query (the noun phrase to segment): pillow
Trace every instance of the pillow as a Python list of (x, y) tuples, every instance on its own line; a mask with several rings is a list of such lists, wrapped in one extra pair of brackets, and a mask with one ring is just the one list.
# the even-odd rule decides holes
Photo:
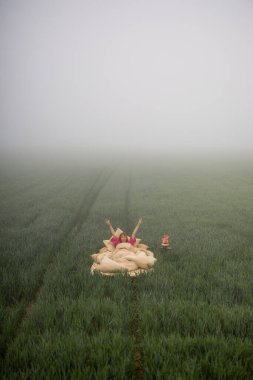
[(116, 228), (118, 229), (115, 231), (115, 237), (116, 235), (118, 239), (120, 235), (123, 231), (119, 228)]
[(137, 264), (138, 268), (144, 269), (148, 269), (149, 268), (148, 263), (145, 257), (143, 256), (137, 255), (139, 256), (133, 255), (129, 255), (124, 258), (130, 261), (134, 261)]
[(99, 266), (97, 266), (96, 271), (98, 271), (110, 273), (126, 271), (127, 269), (118, 263), (111, 259), (107, 257), (104, 257), (101, 261)]
[(98, 251), (101, 253), (108, 251), (108, 249), (105, 245), (105, 247), (103, 247)]
[(138, 265), (133, 261), (125, 260), (121, 260), (123, 261), (119, 263), (129, 271), (127, 272), (133, 271), (137, 269), (138, 269)]
[(91, 256), (94, 262), (97, 262), (97, 258), (98, 254), (92, 254)]
[(103, 240), (103, 242), (105, 246), (109, 251), (113, 252), (115, 249), (115, 247), (113, 243), (111, 242), (109, 241), (111, 240)]
[(145, 244), (139, 244), (138, 243), (137, 248), (145, 249), (149, 249), (149, 246)]
[(101, 260), (101, 259), (104, 255), (101, 253), (99, 254), (95, 254), (91, 255), (92, 258), (95, 263), (99, 264)]

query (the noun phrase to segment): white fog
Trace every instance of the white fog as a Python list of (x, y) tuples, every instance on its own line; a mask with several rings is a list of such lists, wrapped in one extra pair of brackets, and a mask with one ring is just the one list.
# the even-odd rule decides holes
[(1, 100), (1, 151), (13, 154), (34, 153), (55, 155), (66, 152), (94, 155), (105, 155), (158, 154), (186, 154), (237, 155), (250, 154), (253, 147), (252, 121), (253, 79), (253, 3), (249, 1), (112, 1), (27, 1), (5, 1), (0, 2)]

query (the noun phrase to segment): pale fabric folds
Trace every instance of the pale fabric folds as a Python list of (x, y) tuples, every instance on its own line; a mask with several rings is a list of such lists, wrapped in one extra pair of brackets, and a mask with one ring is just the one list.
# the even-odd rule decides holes
[(125, 273), (131, 276), (135, 276), (141, 273), (151, 271), (156, 261), (156, 259), (152, 251), (150, 251), (148, 246), (144, 244), (140, 244), (140, 239), (138, 239), (135, 245), (128, 243), (119, 243), (114, 249), (110, 244), (108, 247), (108, 241), (104, 241), (105, 247), (101, 248), (98, 253), (92, 254), (93, 263), (91, 267), (91, 274), (98, 272), (104, 275), (114, 275), (117, 273)]

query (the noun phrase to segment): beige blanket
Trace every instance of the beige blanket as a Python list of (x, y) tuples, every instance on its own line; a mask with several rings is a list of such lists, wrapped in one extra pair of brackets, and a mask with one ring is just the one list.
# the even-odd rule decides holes
[[(101, 248), (98, 253), (92, 254), (93, 263), (91, 267), (91, 273), (99, 272), (104, 275), (114, 275), (117, 273), (126, 273), (131, 276), (135, 276), (143, 272), (151, 271), (156, 261), (156, 258), (154, 258), (154, 253), (150, 251), (148, 246), (144, 244), (139, 243), (134, 246), (129, 243), (119, 243), (116, 248), (108, 241), (104, 241), (105, 247)], [(137, 242), (141, 240), (138, 238)]]

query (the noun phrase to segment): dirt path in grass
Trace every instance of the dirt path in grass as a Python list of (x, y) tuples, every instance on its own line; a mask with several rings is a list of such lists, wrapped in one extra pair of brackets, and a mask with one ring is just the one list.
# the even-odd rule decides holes
[(77, 211), (73, 217), (68, 225), (63, 228), (57, 240), (49, 250), (48, 258), (49, 257), (45, 270), (43, 271), (38, 279), (36, 286), (29, 302), (25, 304), (23, 311), (21, 312), (14, 331), (10, 334), (10, 338), (2, 350), (1, 355), (2, 359), (4, 359), (7, 353), (9, 345), (16, 339), (20, 332), (23, 324), (25, 320), (29, 315), (32, 311), (33, 307), (36, 303), (39, 294), (44, 284), (45, 277), (47, 272), (52, 266), (56, 257), (56, 254), (61, 248), (64, 243), (71, 234), (74, 236), (79, 231), (83, 224), (87, 219), (89, 215), (90, 211), (96, 200), (110, 178), (113, 172), (112, 170), (107, 170), (103, 168), (99, 173), (92, 184), (89, 189), (85, 194), (83, 199)]
[(132, 277), (131, 280), (131, 293), (132, 298), (131, 303), (132, 301), (131, 309), (132, 309), (131, 332), (133, 338), (134, 346), (134, 355), (135, 369), (134, 378), (138, 380), (140, 379), (144, 379), (144, 368), (143, 351), (141, 343), (142, 339), (140, 327), (140, 315), (139, 311), (138, 288), (138, 277)]
[[(144, 371), (143, 352), (141, 344), (140, 317), (139, 311), (138, 292), (138, 277), (131, 277), (131, 313), (132, 317), (131, 324), (131, 334), (133, 339), (134, 349), (134, 358), (133, 358), (135, 365), (135, 369), (134, 378), (137, 380), (144, 379)], [(124, 212), (126, 224), (126, 231), (131, 232), (130, 228), (134, 228), (130, 225), (129, 208), (130, 204), (130, 200), (132, 180), (132, 172), (129, 168), (128, 181), (126, 188), (126, 192)]]

